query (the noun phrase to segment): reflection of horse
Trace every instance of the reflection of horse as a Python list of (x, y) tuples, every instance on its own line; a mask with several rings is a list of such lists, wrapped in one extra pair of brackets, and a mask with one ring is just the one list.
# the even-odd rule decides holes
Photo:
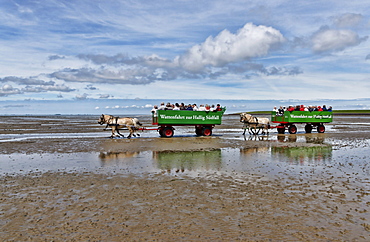
[[(107, 124), (106, 128), (107, 126), (111, 127), (112, 133), (111, 138), (116, 137), (115, 133), (116, 131), (119, 136), (125, 137), (119, 131), (119, 129), (126, 127), (129, 131), (130, 133), (127, 138), (131, 138), (131, 135), (136, 136), (134, 133), (138, 128), (142, 125), (137, 118), (123, 118), (115, 117), (111, 115), (106, 115), (102, 114), (99, 119), (98, 123), (102, 125), (103, 124)], [(139, 134), (136, 135), (140, 136)]]
[(240, 151), (241, 154), (246, 155), (255, 154), (261, 152), (265, 152), (269, 151), (270, 148), (268, 147), (255, 147), (253, 148), (241, 148)]
[(250, 134), (252, 134), (257, 135), (262, 128), (262, 134), (269, 133), (268, 130), (270, 127), (270, 120), (267, 118), (258, 118), (247, 113), (241, 113), (240, 116), (240, 122), (244, 123), (243, 130), (244, 128), (243, 136), (248, 128), (249, 135)]
[(269, 136), (266, 135), (262, 136), (255, 135), (251, 135), (247, 137), (244, 134), (244, 140), (247, 141), (247, 140), (254, 141), (265, 141), (269, 140)]
[(104, 161), (115, 160), (123, 160), (129, 158), (135, 157), (141, 152), (102, 152), (99, 154), (99, 158)]

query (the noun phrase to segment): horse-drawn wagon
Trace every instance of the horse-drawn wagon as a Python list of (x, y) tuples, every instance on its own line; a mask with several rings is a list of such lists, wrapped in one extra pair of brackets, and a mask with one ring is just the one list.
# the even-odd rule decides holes
[(158, 110), (152, 114), (152, 125), (158, 125), (158, 131), (161, 137), (172, 137), (174, 134), (175, 126), (195, 126), (195, 133), (200, 136), (212, 136), (212, 131), (215, 125), (221, 125), (222, 117), (226, 109), (225, 107), (220, 111), (198, 111), (176, 110)]
[(125, 137), (118, 130), (129, 130), (130, 132), (127, 138), (138, 135), (140, 134), (134, 134), (138, 131), (151, 130), (157, 130), (161, 137), (172, 137), (174, 134), (175, 126), (195, 126), (195, 133), (200, 136), (211, 136), (213, 128), (217, 125), (221, 124), (222, 117), (226, 109), (225, 107), (220, 111), (199, 111), (177, 110), (157, 110), (152, 113), (152, 125), (155, 125), (159, 127), (143, 127), (137, 118), (123, 118), (102, 114), (97, 122), (100, 124), (106, 124), (105, 130), (110, 126), (112, 133), (111, 138), (118, 136)]
[(325, 133), (325, 128), (324, 124), (332, 122), (333, 118), (333, 113), (329, 111), (286, 111), (280, 115), (273, 111), (271, 114), (271, 122), (279, 124), (276, 127), (279, 134), (284, 134), (286, 129), (291, 134), (295, 134), (297, 131), (297, 126), (294, 124), (305, 124), (305, 132), (310, 134), (315, 127), (318, 133)]
[[(325, 133), (325, 128), (324, 124), (332, 122), (333, 118), (333, 113), (329, 111), (286, 111), (282, 114), (279, 114), (273, 111), (271, 114), (271, 121), (267, 118), (259, 118), (247, 113), (240, 113), (240, 122), (244, 123), (243, 127), (244, 131), (243, 136), (246, 130), (248, 130), (250, 134), (257, 135), (262, 129), (263, 133), (268, 133), (268, 130), (271, 129), (276, 128), (279, 134), (284, 134), (286, 129), (291, 134), (296, 134), (297, 130), (296, 124), (305, 124), (305, 132), (310, 134), (315, 127), (318, 133)], [(273, 123), (277, 124), (276, 126), (272, 125)]]

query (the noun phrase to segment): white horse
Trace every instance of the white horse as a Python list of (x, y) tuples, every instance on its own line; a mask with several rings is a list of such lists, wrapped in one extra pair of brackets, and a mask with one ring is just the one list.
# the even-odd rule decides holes
[(243, 135), (245, 135), (246, 130), (248, 129), (249, 134), (257, 135), (262, 128), (262, 134), (269, 134), (268, 130), (270, 127), (270, 120), (267, 118), (258, 118), (247, 113), (241, 113), (240, 116), (240, 122), (244, 123), (243, 129), (244, 129)]
[[(130, 133), (127, 138), (131, 138), (131, 136), (136, 136), (135, 133), (138, 130), (139, 126), (143, 126), (142, 125), (137, 118), (123, 118), (115, 117), (111, 115), (106, 115), (102, 114), (99, 119), (98, 122), (100, 125), (105, 124), (107, 124), (106, 129), (108, 126), (112, 128), (111, 129), (112, 133), (111, 138), (116, 137), (115, 133), (116, 131), (119, 136), (125, 137), (119, 131), (120, 128), (122, 128), (126, 127), (129, 131)], [(136, 135), (140, 136), (139, 134)]]

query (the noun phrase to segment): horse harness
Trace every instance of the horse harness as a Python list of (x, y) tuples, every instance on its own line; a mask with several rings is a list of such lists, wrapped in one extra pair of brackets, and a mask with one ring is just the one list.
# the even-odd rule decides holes
[(259, 123), (258, 122), (258, 118), (253, 116), (251, 116), (253, 120), (254, 118), (256, 122), (254, 123), (255, 122), (251, 122), (247, 121), (246, 123), (250, 124), (254, 124), (258, 125)]

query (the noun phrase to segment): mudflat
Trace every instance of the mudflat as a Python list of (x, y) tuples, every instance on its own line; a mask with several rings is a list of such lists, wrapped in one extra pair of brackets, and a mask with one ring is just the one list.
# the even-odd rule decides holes
[[(0, 234), (3, 241), (148, 241), (187, 241), (191, 240), (204, 241), (370, 241), (370, 189), (369, 170), (370, 116), (339, 116), (334, 118), (334, 122), (326, 125), (327, 131), (323, 134), (305, 134), (300, 126), (296, 135), (285, 134), (280, 136), (273, 128), (269, 135), (243, 136), (238, 116), (224, 116), (222, 125), (216, 126), (213, 137), (197, 137), (191, 127), (177, 127), (173, 138), (160, 138), (156, 131), (139, 132), (141, 137), (109, 139), (110, 133), (97, 124), (97, 116), (38, 116), (0, 117), (0, 151), (1, 185)], [(150, 116), (139, 116), (140, 121), (146, 126), (150, 127)]]

